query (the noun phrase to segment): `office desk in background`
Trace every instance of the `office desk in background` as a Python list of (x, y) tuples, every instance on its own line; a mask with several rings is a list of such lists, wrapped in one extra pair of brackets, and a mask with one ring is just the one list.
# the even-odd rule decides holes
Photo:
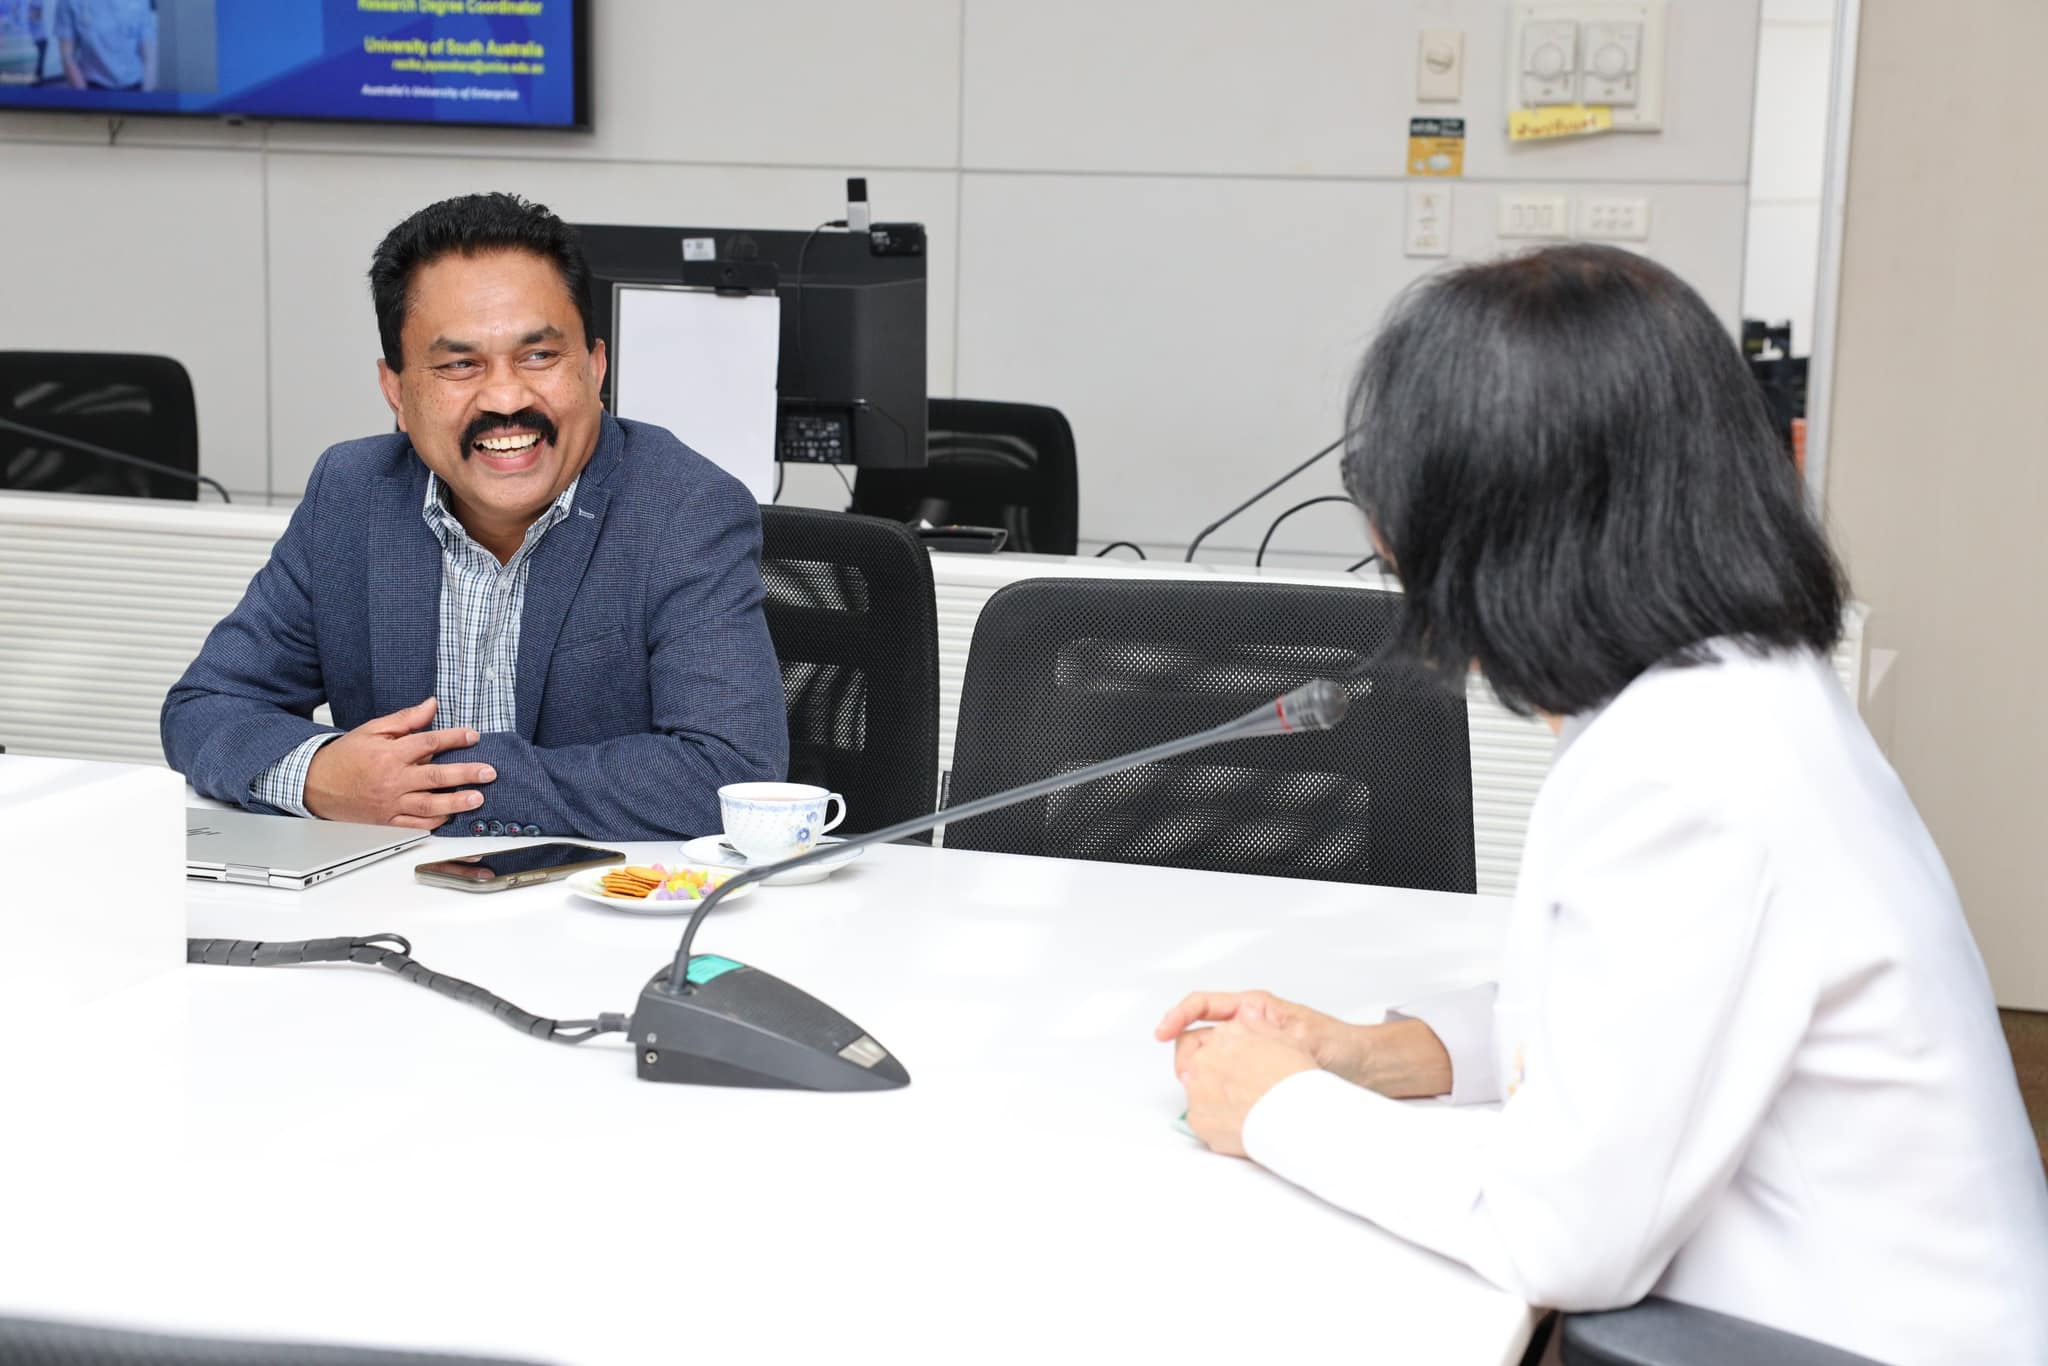
[[(1520, 1301), (1241, 1162), (1211, 1155), (1171, 1127), (1183, 1100), (1151, 1025), (1185, 989), (1259, 985), (1348, 1014), (1485, 975), (1496, 957), (1506, 906), (1488, 898), (890, 846), (814, 886), (762, 889), (708, 920), (697, 947), (759, 964), (841, 1008), (904, 1058), (914, 1081), (902, 1092), (844, 1096), (643, 1084), (617, 1035), (573, 1049), (522, 1037), (486, 1016), (370, 967), (176, 968), (13, 1039), (0, 1160), (6, 1183), (0, 1310), (180, 1331), (503, 1352), (580, 1366), (674, 1360), (1127, 1361), (1248, 1359), (1513, 1365), (1532, 1319)], [(438, 841), (304, 892), (188, 883), (192, 935), (280, 940), (396, 930), (428, 967), (479, 983), (535, 1012), (570, 1018), (632, 1007), (639, 985), (672, 955), (681, 921), (616, 913), (575, 899), (558, 883), (481, 896), (417, 886), (412, 864), (501, 842)], [(630, 845), (637, 861), (672, 852), (662, 845)]]

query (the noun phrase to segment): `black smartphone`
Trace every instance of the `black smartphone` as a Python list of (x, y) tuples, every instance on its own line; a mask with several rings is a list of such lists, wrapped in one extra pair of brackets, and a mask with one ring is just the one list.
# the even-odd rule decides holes
[(422, 883), (474, 892), (490, 892), (557, 879), (579, 870), (624, 860), (623, 852), (574, 843), (557, 842), (498, 850), (482, 854), (423, 863), (415, 866), (415, 878)]

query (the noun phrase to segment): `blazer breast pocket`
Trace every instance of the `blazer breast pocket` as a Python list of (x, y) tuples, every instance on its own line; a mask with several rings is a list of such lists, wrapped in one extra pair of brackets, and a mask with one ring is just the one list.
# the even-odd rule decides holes
[(615, 627), (558, 644), (550, 660), (542, 708), (542, 726), (550, 734), (540, 742), (554, 744), (593, 743), (621, 735), (643, 733), (649, 724), (644, 661), (637, 663), (629, 657), (626, 632)]
[(558, 642), (553, 654), (553, 661), (557, 664), (573, 659), (579, 661), (623, 653), (625, 642), (624, 628), (615, 625), (584, 636)]

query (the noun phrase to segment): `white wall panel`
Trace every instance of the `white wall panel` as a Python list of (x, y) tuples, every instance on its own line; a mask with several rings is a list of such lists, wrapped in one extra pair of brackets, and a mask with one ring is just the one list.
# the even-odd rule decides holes
[(1332, 176), (1374, 173), (1367, 134), (1390, 66), (1383, 38), (1398, 19), (1393, 7), (1346, 0), (1292, 0), (1284, 6), (1254, 8), (1227, 0), (966, 0), (965, 162), (969, 167)]
[(1073, 425), (1080, 462), (1082, 536), (1182, 544), (1217, 510), (1336, 435), (1347, 374), (1393, 293), (1422, 263), (1398, 264), (1406, 193), (1397, 185), (1324, 181), (976, 175), (964, 179), (959, 392), (964, 396), (1014, 399), (1059, 407)]
[(1764, 24), (1758, 47), (1757, 106), (1753, 132), (1750, 191), (1753, 200), (1768, 201), (1796, 200), (1818, 204), (1822, 184), (1829, 108), (1833, 34), (1829, 26)]
[[(1337, 435), (1350, 373), (1396, 292), (1439, 262), (1402, 257), (1406, 183), (969, 174), (964, 180), (958, 393), (1047, 403), (1063, 410), (1074, 427), (1081, 466), (1081, 536), (1093, 542), (1130, 538), (1151, 547), (1183, 545), (1207, 520)], [(1744, 197), (1741, 187), (1595, 184), (1585, 193), (1644, 193), (1653, 199), (1651, 255), (1678, 270), (1734, 326), (1738, 313)], [(1453, 244), (1457, 257), (1479, 258), (1495, 252), (1496, 186), (1464, 184), (1454, 189)], [(1215, 549), (1252, 546), (1271, 516), (1292, 502), (1336, 489), (1335, 459), (1215, 537)], [(1289, 525), (1289, 546), (1341, 555), (1361, 544), (1340, 511), (1318, 510)]]
[(1749, 209), (1748, 247), (1743, 292), (1743, 316), (1773, 323), (1792, 322), (1794, 355), (1807, 355), (1812, 347), (1820, 233), (1820, 205), (1793, 203), (1789, 204), (1753, 204)]
[[(818, 170), (683, 166), (651, 167), (605, 162), (533, 162), (275, 153), (270, 158), (275, 443), (273, 477), (279, 493), (298, 493), (320, 451), (336, 441), (390, 429), (390, 417), (374, 379), (380, 349), (365, 277), (372, 251), (385, 232), (408, 214), (440, 197), (503, 188), (540, 200), (571, 222), (801, 228), (843, 213), (843, 185), (837, 173)], [(936, 392), (947, 392), (952, 376), (954, 175), (895, 171), (869, 183), (887, 217), (922, 220), (930, 224), (928, 379)]]
[(273, 145), (282, 148), (401, 148), (412, 154), (492, 157), (951, 168), (957, 160), (959, 92), (959, 0), (862, 0), (856, 4), (826, 4), (811, 0), (604, 0), (594, 6), (592, 46), (593, 134), (523, 133), (280, 124)]
[[(1808, 355), (1813, 345), (1821, 224), (1821, 205), (1833, 51), (1832, 0), (1767, 4), (1759, 42), (1743, 311), (1746, 317), (1793, 324), (1793, 354)], [(1777, 22), (1771, 15), (1790, 11), (1799, 22)], [(1820, 23), (1808, 17), (1815, 9), (1822, 11)]]
[(190, 371), (198, 405), (202, 471), (240, 494), (266, 490), (265, 347), (261, 265), (263, 237), (262, 180), (257, 159), (236, 152), (24, 143), (0, 149), (6, 268), (0, 278), (0, 349), (128, 351), (173, 355)]
[(1837, 0), (1762, 0), (1762, 18), (1765, 23), (1794, 23), (1833, 24), (1836, 15)]
[(53, 142), (107, 146), (112, 131), (115, 145), (131, 147), (178, 147), (208, 150), (224, 148), (250, 150), (261, 146), (266, 132), (260, 125), (236, 124), (205, 118), (135, 116), (121, 121), (118, 128), (111, 130), (108, 118), (85, 115), (30, 113), (12, 110), (0, 112), (0, 142)]
[[(1503, 58), (1507, 7), (1498, 0), (1432, 0), (1426, 4), (1361, 3), (1357, 0), (1293, 0), (1282, 6), (1248, 6), (1228, 0), (966, 0), (964, 145), (966, 168), (1292, 176), (1400, 176), (1409, 118), (1419, 113), (1461, 114), (1468, 119), (1467, 177), (1741, 182), (1745, 176), (1757, 18), (1755, 0), (1672, 0), (1664, 133), (1613, 135), (1510, 148), (1505, 139)], [(1466, 32), (1466, 96), (1459, 105), (1419, 106), (1415, 99), (1418, 38), (1423, 27), (1460, 27)]]

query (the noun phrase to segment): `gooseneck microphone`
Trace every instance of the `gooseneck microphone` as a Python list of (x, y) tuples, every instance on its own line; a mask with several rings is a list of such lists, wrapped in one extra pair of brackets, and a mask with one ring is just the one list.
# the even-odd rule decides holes
[(219, 493), (222, 503), (231, 502), (228, 492), (218, 481), (206, 476), (135, 456), (57, 432), (24, 424), (0, 417), (0, 429), (31, 438), (69, 447), (100, 458), (189, 482), (209, 486)]
[(1201, 530), (1189, 544), (1184, 556), (1184, 562), (1192, 562), (1196, 550), (1208, 536), (1272, 492), (1299, 475), (1339, 448), (1356, 433), (1355, 429), (1345, 433), (1252, 495)]
[(673, 961), (655, 974), (643, 988), (627, 1030), (636, 1050), (638, 1076), (651, 1081), (826, 1090), (881, 1090), (907, 1085), (909, 1074), (894, 1056), (845, 1016), (783, 980), (727, 957), (692, 954), (695, 936), (706, 915), (728, 895), (749, 884), (872, 845), (900, 839), (1226, 740), (1331, 729), (1343, 721), (1350, 699), (1338, 684), (1317, 678), (1232, 721), (1125, 755), (927, 814), (783, 861), (749, 868), (726, 880), (698, 903), (682, 935)]

